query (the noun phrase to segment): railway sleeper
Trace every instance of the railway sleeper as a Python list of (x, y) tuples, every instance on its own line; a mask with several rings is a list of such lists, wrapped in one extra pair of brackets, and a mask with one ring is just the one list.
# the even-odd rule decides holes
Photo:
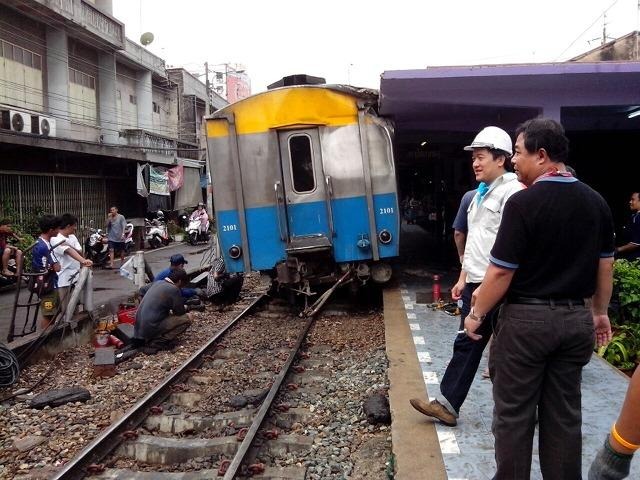
[(194, 375), (189, 378), (187, 382), (194, 385), (207, 385), (212, 384), (218, 382), (222, 379), (222, 375), (211, 373), (213, 374), (199, 375)]
[(208, 480), (223, 479), (217, 475), (217, 470), (209, 469), (197, 471), (185, 472), (143, 472), (124, 469), (107, 469), (100, 476), (89, 477), (93, 479), (104, 480)]
[(263, 473), (250, 476), (251, 480), (305, 480), (306, 476), (306, 468), (291, 466), (289, 467), (266, 467)]
[(203, 395), (197, 393), (189, 392), (179, 392), (175, 393), (172, 393), (168, 399), (168, 403), (177, 406), (193, 407), (197, 406), (199, 402), (203, 399)]
[(284, 456), (288, 453), (302, 453), (310, 451), (314, 441), (314, 436), (290, 435), (279, 435), (276, 439), (265, 441), (260, 450), (262, 454), (266, 454), (278, 457)]
[(310, 397), (308, 396), (313, 396), (326, 394), (326, 388), (321, 386), (310, 385), (306, 385), (293, 390), (289, 390), (286, 394), (288, 398), (296, 399)]
[(312, 385), (325, 382), (329, 378), (331, 377), (334, 372), (317, 370), (307, 371), (303, 373), (299, 374), (292, 374), (289, 378), (289, 382), (295, 383), (299, 385)]
[(321, 358), (315, 358), (303, 359), (299, 360), (299, 364), (307, 369), (318, 369), (324, 367), (330, 367), (334, 365), (334, 360), (329, 357), (325, 357)]
[(242, 410), (223, 413), (212, 416), (202, 416), (186, 414), (172, 415), (154, 415), (147, 418), (144, 425), (148, 430), (161, 432), (178, 434), (188, 431), (199, 432), (209, 428), (222, 428), (233, 423), (236, 426), (242, 427), (250, 425), (255, 414), (255, 409), (246, 409)]
[(291, 408), (285, 412), (280, 412), (271, 420), (279, 429), (290, 429), (296, 423), (308, 423), (314, 415), (308, 408)]
[(136, 440), (125, 442), (118, 447), (117, 455), (134, 459), (137, 461), (152, 464), (170, 465), (184, 462), (199, 457), (205, 457), (213, 455), (220, 455), (233, 456), (238, 448), (239, 444), (236, 436), (219, 437), (210, 439), (188, 438), (177, 439), (146, 435), (140, 435)]

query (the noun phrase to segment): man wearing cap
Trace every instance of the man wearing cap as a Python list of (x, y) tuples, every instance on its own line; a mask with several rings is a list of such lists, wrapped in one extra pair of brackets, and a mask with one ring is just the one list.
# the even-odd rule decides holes
[[(175, 254), (170, 257), (170, 266), (157, 274), (154, 278), (154, 283), (165, 280), (173, 272), (177, 270), (184, 270), (184, 265), (189, 263), (182, 254)], [(181, 295), (186, 299), (196, 296), (204, 296), (205, 292), (201, 289), (197, 288), (181, 288)], [(140, 289), (139, 293), (144, 296), (149, 289), (151, 285), (146, 285)]]
[(175, 345), (177, 337), (185, 331), (190, 325), (192, 320), (188, 313), (189, 307), (184, 304), (184, 300), (179, 290), (189, 282), (186, 272), (182, 269), (174, 269), (167, 277), (160, 281), (152, 283), (137, 310), (133, 342), (134, 346), (143, 348), (143, 353), (153, 354), (160, 350), (172, 349)]
[[(525, 188), (517, 179), (515, 174), (507, 171), (508, 161), (512, 154), (512, 140), (505, 131), (494, 126), (484, 128), (464, 150), (472, 152), (472, 166), (476, 179), (480, 184), (468, 208), (467, 216), (468, 229), (461, 270), (458, 282), (452, 287), (452, 298), (456, 300), (462, 298), (461, 321), (460, 331), (454, 341), (453, 354), (440, 384), (441, 396), (430, 402), (419, 399), (411, 399), (410, 403), (417, 410), (426, 415), (437, 419), (446, 426), (456, 426), (460, 409), (467, 395), (476, 373), (485, 347), (491, 335), (491, 317), (484, 325), (482, 341), (474, 342), (463, 333), (463, 321), (470, 311), (472, 294), (482, 281), (489, 263), (489, 254), (501, 221), (503, 208), (509, 196)], [(489, 311), (488, 316), (493, 317), (494, 311)]]
[(582, 368), (589, 362), (595, 345), (601, 345), (612, 339), (607, 309), (611, 294), (614, 247), (613, 221), (608, 205), (599, 194), (567, 172), (564, 163), (568, 157), (569, 143), (560, 124), (552, 119), (536, 118), (518, 126), (513, 164), (519, 180), (530, 188), (514, 194), (505, 205), (503, 217), (490, 256), (490, 263), (481, 286), (474, 292), (473, 307), (464, 324), (470, 338), (482, 342), (487, 335), (486, 314), (503, 300), (493, 338), (489, 366), (493, 383), (494, 411), (492, 429), (495, 439), (496, 474), (493, 479), (529, 479), (537, 408), (538, 413), (540, 470), (544, 479), (582, 479), (581, 384)]

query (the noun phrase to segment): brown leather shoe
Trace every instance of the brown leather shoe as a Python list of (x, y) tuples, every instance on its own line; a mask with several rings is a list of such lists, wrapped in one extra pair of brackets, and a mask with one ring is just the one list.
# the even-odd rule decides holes
[(434, 400), (428, 403), (420, 399), (410, 399), (410, 402), (414, 409), (425, 415), (435, 418), (445, 425), (452, 427), (457, 425), (457, 419), (448, 409), (436, 400)]

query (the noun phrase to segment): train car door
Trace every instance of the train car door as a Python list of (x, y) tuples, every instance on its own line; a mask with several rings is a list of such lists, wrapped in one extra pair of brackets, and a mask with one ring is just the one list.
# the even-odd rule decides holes
[(280, 153), (283, 178), (283, 193), (284, 205), (277, 207), (282, 210), (281, 216), (286, 217), (287, 236), (287, 250), (291, 252), (330, 249), (332, 243), (329, 213), (329, 206), (327, 202), (325, 183), (318, 129), (305, 129), (283, 131), (279, 132)]

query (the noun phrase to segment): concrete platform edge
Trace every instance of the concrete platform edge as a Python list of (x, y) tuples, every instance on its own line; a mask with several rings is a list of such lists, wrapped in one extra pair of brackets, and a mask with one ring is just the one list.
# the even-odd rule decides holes
[(392, 420), (392, 450), (395, 457), (396, 469), (395, 478), (399, 480), (421, 480), (427, 478), (431, 480), (447, 480), (447, 476), (438, 438), (434, 424), (410, 406), (409, 399), (414, 397), (428, 398), (416, 352), (400, 292), (397, 288), (384, 289), (384, 312), (386, 347), (386, 352), (388, 359), (389, 397)]

